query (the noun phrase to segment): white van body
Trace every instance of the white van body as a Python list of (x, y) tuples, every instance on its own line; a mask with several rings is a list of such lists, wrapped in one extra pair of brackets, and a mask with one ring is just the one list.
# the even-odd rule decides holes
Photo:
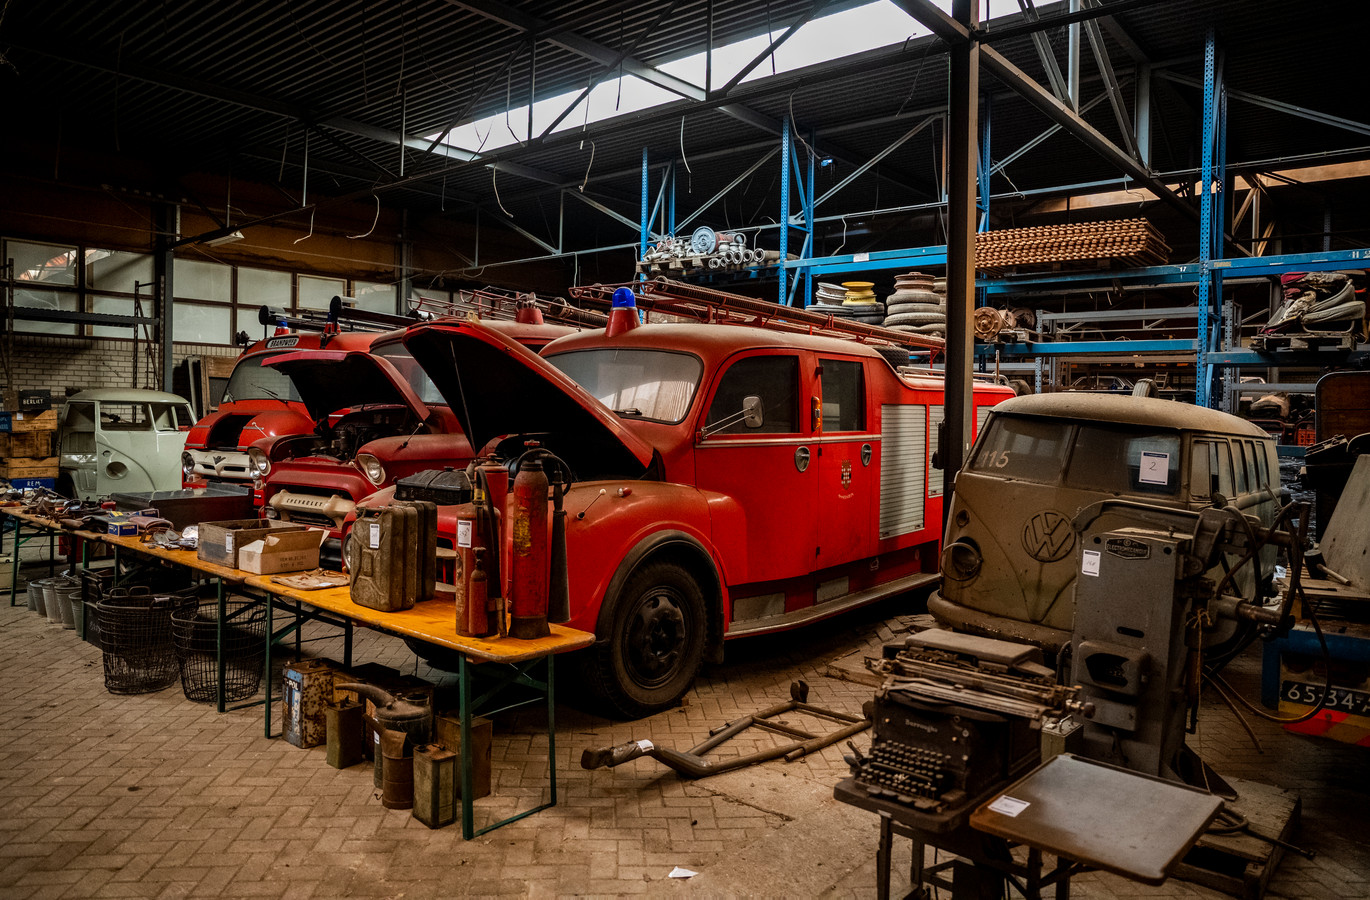
[(181, 488), (181, 457), (189, 428), (196, 420), (189, 403), (177, 394), (139, 389), (98, 389), (80, 392), (66, 399), (59, 422), (60, 470), (58, 492), (84, 500), (103, 498), (114, 492), (148, 492)]

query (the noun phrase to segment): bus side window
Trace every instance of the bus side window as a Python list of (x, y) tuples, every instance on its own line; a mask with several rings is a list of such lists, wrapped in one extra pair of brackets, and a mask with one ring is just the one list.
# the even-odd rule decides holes
[(1247, 448), (1242, 441), (1233, 441), (1234, 458), (1233, 463), (1236, 479), (1236, 489), (1239, 494), (1245, 494), (1251, 489), (1248, 483), (1248, 476), (1249, 466), (1247, 458)]
[(1233, 482), (1230, 446), (1226, 440), (1211, 442), (1210, 468), (1211, 474), (1216, 476), (1216, 490), (1229, 499), (1233, 496)]
[(1189, 486), (1191, 499), (1207, 500), (1211, 497), (1212, 487), (1212, 479), (1210, 465), (1210, 457), (1213, 452), (1211, 442), (1195, 441), (1192, 446), (1190, 458)]
[(1252, 442), (1248, 442), (1251, 462), (1253, 466), (1253, 489), (1264, 490), (1269, 486), (1270, 482), (1263, 445)]

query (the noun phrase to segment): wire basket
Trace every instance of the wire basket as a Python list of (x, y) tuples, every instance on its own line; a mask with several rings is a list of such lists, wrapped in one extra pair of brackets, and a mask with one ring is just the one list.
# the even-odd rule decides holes
[[(187, 699), (198, 702), (213, 702), (217, 700), (218, 602), (214, 600), (178, 608), (171, 615), (173, 640), (183, 691)], [(222, 651), (225, 672), (224, 701), (237, 701), (253, 697), (259, 690), (263, 673), (266, 630), (266, 614), (262, 604), (240, 600), (227, 600), (225, 606), (222, 636)]]
[(172, 638), (171, 617), (173, 610), (196, 603), (194, 599), (176, 595), (152, 594), (143, 586), (130, 589), (111, 589), (97, 605), (106, 689), (113, 694), (134, 694), (154, 692), (168, 687), (177, 680), (178, 672)]
[(113, 584), (115, 573), (113, 569), (86, 569), (81, 571), (82, 595), (85, 611), (83, 637), (85, 641), (97, 648), (101, 648), (98, 605)]

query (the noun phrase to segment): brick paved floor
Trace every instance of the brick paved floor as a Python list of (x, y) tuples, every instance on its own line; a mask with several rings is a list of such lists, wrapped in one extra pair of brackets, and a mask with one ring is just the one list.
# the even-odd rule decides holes
[[(840, 746), (789, 764), (780, 761), (690, 782), (649, 759), (588, 773), (577, 765), (584, 748), (643, 738), (685, 749), (725, 721), (785, 700), (792, 680), (807, 680), (815, 704), (856, 714), (872, 690), (822, 674), (830, 660), (893, 639), (915, 621), (909, 600), (890, 602), (800, 632), (730, 645), (728, 663), (710, 670), (680, 708), (634, 723), (614, 723), (561, 704), (556, 724), (559, 806), (465, 843), (457, 826), (431, 831), (403, 812), (382, 809), (367, 764), (339, 771), (325, 765), (323, 748), (304, 750), (263, 737), (260, 707), (217, 714), (210, 705), (188, 702), (177, 688), (142, 696), (114, 696), (104, 690), (100, 652), (21, 606), (0, 605), (0, 855), (0, 898), (174, 897), (271, 898), (636, 895), (676, 892), (705, 896), (868, 897), (874, 894), (875, 817), (831, 799), (832, 785), (847, 773)], [(1197, 743), (1223, 774), (1295, 788), (1303, 797), (1302, 843), (1318, 852), (1314, 861), (1288, 856), (1273, 879), (1271, 897), (1370, 898), (1370, 768), (1365, 750), (1285, 733), (1271, 724), (1253, 723), (1265, 750), (1258, 754), (1226, 708), (1205, 703)], [(483, 822), (545, 797), (541, 714), (523, 709), (496, 719), (494, 796), (477, 804)], [(1075, 878), (1073, 897), (1220, 897), (1177, 879), (1151, 889), (1109, 875), (1091, 873)], [(359, 630), (354, 659), (382, 663), (442, 681), (395, 639)], [(1259, 661), (1253, 657), (1237, 661), (1228, 671), (1246, 696), (1256, 695)], [(338, 657), (340, 641), (307, 643), (309, 653)], [(907, 872), (907, 841), (896, 844), (896, 873)], [(701, 873), (687, 882), (667, 877), (676, 865)]]

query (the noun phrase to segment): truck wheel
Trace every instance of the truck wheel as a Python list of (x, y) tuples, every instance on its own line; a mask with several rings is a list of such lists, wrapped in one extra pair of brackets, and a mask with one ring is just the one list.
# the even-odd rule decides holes
[(701, 666), (706, 634), (706, 614), (703, 594), (692, 575), (677, 563), (652, 562), (633, 575), (610, 604), (608, 640), (590, 649), (586, 661), (586, 686), (597, 696), (603, 706), (626, 717), (639, 718), (673, 707), (691, 685)]

